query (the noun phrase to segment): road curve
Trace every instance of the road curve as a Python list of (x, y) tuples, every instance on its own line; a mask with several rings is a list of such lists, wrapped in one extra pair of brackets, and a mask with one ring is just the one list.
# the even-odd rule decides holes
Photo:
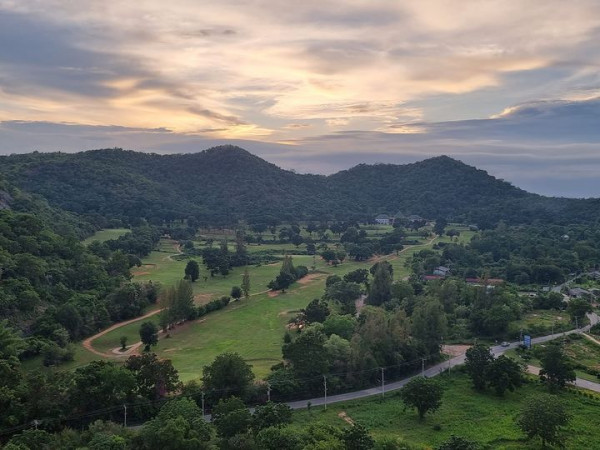
[[(377, 395), (382, 396), (382, 388), (379, 386), (363, 390), (345, 393), (324, 397), (320, 397), (309, 399), (290, 402), (286, 403), (293, 409), (299, 409), (306, 408), (309, 401), (312, 406), (317, 406), (359, 399)], [(436, 376), (448, 369), (464, 364), (466, 356), (463, 354), (432, 366), (425, 370), (423, 374), (428, 378)], [(590, 327), (600, 321), (600, 317), (595, 313), (587, 314), (591, 324), (579, 329), (574, 329), (566, 332), (553, 334), (532, 339), (532, 344), (538, 344), (550, 341), (564, 336), (568, 334), (579, 333), (588, 331)], [(400, 389), (412, 379), (422, 375), (418, 374), (407, 378), (384, 385), (384, 392), (394, 391)], [(496, 357), (502, 355), (508, 350), (517, 348), (521, 343), (519, 342), (512, 342), (509, 346), (503, 347), (499, 345), (491, 347), (491, 351)], [(575, 384), (576, 386), (600, 392), (600, 384), (577, 378)]]

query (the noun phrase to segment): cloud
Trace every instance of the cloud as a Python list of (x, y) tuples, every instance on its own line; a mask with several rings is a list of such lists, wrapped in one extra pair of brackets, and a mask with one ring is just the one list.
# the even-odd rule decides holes
[(160, 0), (145, 0), (134, 3), (115, 0), (90, 0), (84, 3), (61, 0), (38, 2), (0, 1), (0, 140), (0, 152), (34, 149), (77, 149), (113, 146), (166, 151), (195, 151), (216, 142), (242, 142), (275, 161), (304, 171), (329, 172), (360, 159), (405, 162), (445, 152), (499, 171), (506, 178), (538, 186), (542, 176), (555, 177), (549, 166), (542, 164), (572, 158), (577, 167), (558, 171), (556, 177), (573, 179), (586, 168), (577, 162), (589, 158), (589, 167), (596, 167), (600, 49), (600, 3), (594, 0), (580, 0), (576, 4), (554, 0), (534, 4), (501, 0), (456, 2), (442, 0), (370, 1), (355, 0), (303, 1), (291, 8), (289, 2), (274, 0), (199, 2), (192, 0), (171, 0), (168, 9)]

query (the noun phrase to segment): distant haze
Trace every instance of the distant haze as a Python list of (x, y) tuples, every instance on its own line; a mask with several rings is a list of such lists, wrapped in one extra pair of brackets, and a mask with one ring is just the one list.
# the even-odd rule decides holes
[(443, 154), (476, 166), (527, 191), (556, 196), (600, 197), (600, 15), (600, 1), (519, 1), (514, 0), (449, 2), (442, 0), (298, 2), (292, 9), (288, 1), (173, 1), (144, 0), (133, 3), (111, 0), (78, 2), (47, 0), (40, 2), (0, 1), (0, 154), (61, 150), (69, 152), (111, 147), (166, 153), (194, 152), (227, 142), (238, 145), (277, 165), (300, 172), (331, 173), (361, 163), (408, 163)]

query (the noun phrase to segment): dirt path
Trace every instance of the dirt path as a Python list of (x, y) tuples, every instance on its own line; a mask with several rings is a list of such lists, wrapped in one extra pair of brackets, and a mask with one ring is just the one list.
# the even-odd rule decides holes
[(590, 335), (585, 333), (583, 333), (583, 336), (587, 338), (589, 340), (597, 344), (598, 345), (600, 345), (600, 341), (597, 340), (597, 339)]
[[(142, 316), (122, 322), (117, 323), (102, 331), (93, 336), (89, 337), (82, 342), (83, 347), (89, 351), (97, 355), (104, 357), (111, 358), (115, 356), (114, 354), (110, 354), (101, 352), (93, 348), (92, 342), (96, 339), (114, 330), (134, 322), (146, 319), (147, 318), (159, 313), (163, 309), (159, 309), (150, 312)], [(126, 352), (123, 352), (123, 356), (126, 356)]]

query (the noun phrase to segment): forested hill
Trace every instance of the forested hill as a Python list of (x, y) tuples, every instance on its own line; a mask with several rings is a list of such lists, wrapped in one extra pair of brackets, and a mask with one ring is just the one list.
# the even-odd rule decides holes
[(143, 218), (155, 223), (167, 220), (193, 217), (210, 224), (230, 224), (241, 218), (254, 222), (272, 219), (279, 220), (371, 219), (378, 213), (394, 214), (399, 211), (431, 218), (442, 217), (486, 225), (491, 225), (502, 219), (510, 223), (527, 223), (538, 221), (565, 223), (595, 220), (600, 216), (600, 201), (548, 198), (528, 193), (475, 168), (444, 156), (406, 165), (361, 165), (330, 176), (302, 175), (281, 169), (237, 147), (222, 146), (191, 154), (159, 155), (114, 149), (89, 151), (75, 154), (55, 153), (36, 153), (0, 157), (0, 171), (13, 183), (28, 191), (40, 194), (53, 204), (85, 216), (92, 223), (115, 218), (131, 223)]

